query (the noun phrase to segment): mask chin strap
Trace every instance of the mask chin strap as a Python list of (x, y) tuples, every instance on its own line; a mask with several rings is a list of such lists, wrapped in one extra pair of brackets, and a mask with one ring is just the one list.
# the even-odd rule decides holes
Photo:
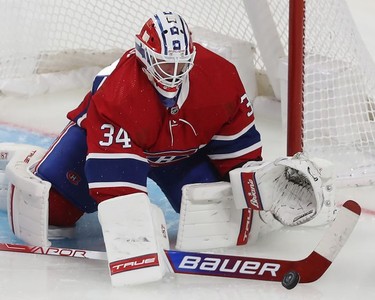
[(156, 85), (155, 86), (156, 90), (158, 93), (159, 98), (163, 105), (167, 108), (171, 108), (175, 106), (176, 106), (177, 101), (181, 90), (178, 86), (176, 90), (169, 92), (166, 91)]
[(170, 87), (166, 86), (155, 78), (156, 77), (151, 76), (151, 79), (149, 76), (149, 79), (153, 84), (158, 93), (164, 96), (169, 98), (174, 97), (179, 90), (180, 89), (180, 85), (179, 85), (175, 87)]

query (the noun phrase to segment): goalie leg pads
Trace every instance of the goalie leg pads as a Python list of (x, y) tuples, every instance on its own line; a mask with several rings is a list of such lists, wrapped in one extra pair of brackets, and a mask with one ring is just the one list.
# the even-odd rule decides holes
[(8, 178), (5, 173), (6, 167), (14, 155), (17, 153), (18, 157), (20, 154), (24, 155), (24, 159), (32, 150), (42, 149), (41, 148), (26, 144), (6, 143), (0, 143), (0, 210), (7, 211), (7, 200), (9, 193), (8, 186), (9, 188), (9, 182)]
[(35, 146), (22, 147), (15, 151), (6, 168), (6, 176), (10, 183), (9, 194), (7, 201), (8, 220), (13, 231), (16, 236), (25, 242), (31, 245), (42, 246), (50, 246), (50, 242), (48, 239), (48, 197), (51, 184), (35, 176), (31, 170), (39, 160), (45, 154), (46, 150)]
[(177, 238), (176, 248), (183, 250), (201, 250), (235, 246), (255, 242), (258, 236), (281, 227), (282, 225), (272, 217), (269, 223), (269, 218), (265, 219), (261, 217), (259, 212), (248, 208), (240, 209), (235, 207), (232, 195), (231, 184), (227, 182), (209, 183), (191, 184), (183, 186), (179, 227)]
[[(243, 208), (248, 207), (257, 210), (271, 211), (275, 218), (283, 224), (289, 226), (293, 226), (303, 224), (313, 219), (321, 210), (324, 203), (334, 203), (333, 182), (334, 177), (332, 164), (326, 160), (320, 159), (311, 159), (300, 153), (294, 156), (275, 160), (274, 162), (261, 164), (250, 162), (247, 166), (233, 170), (229, 172), (235, 203), (238, 208)], [(326, 222), (330, 221), (328, 215)]]
[(120, 286), (140, 284), (160, 280), (168, 269), (164, 262), (164, 253), (163, 249), (169, 249), (169, 243), (164, 216), (161, 209), (150, 203), (148, 196), (143, 193), (137, 193), (129, 195), (116, 197), (100, 203), (98, 207), (98, 215), (102, 230), (107, 253), (112, 286)]

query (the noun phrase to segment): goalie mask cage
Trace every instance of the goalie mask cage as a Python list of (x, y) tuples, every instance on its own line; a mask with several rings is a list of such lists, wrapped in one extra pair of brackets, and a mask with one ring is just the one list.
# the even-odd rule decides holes
[(158, 10), (175, 11), (184, 17), (192, 29), (199, 27), (249, 44), (252, 52), (248, 60), (253, 59), (257, 77), (257, 95), (273, 95), (284, 102), (289, 94), (288, 131), (288, 155), (303, 150), (309, 155), (325, 158), (334, 161), (339, 178), (343, 183), (362, 184), (371, 184), (375, 175), (375, 134), (374, 65), (356, 29), (345, 0), (225, 0), (221, 1), (207, 0), (170, 0), (150, 1), (110, 0), (106, 1), (90, 0), (1, 0), (0, 21), (0, 90), (6, 82), (53, 72), (60, 72), (92, 65), (103, 67), (114, 61), (126, 50), (134, 46), (134, 34), (138, 32), (149, 16)]

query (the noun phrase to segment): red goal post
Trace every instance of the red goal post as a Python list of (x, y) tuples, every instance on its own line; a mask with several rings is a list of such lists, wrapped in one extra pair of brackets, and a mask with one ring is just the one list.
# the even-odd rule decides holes
[(289, 0), (289, 40), (288, 67), (288, 103), (287, 108), (288, 112), (287, 127), (287, 155), (291, 156), (298, 152), (303, 151), (303, 106), (304, 56), (304, 32), (305, 10), (305, 0)]
[(301, 150), (311, 155), (328, 159), (334, 162), (338, 177), (338, 183), (342, 185), (366, 185), (373, 184), (375, 180), (375, 70), (374, 63), (366, 48), (354, 23), (346, 2), (342, 0), (325, 1), (315, 0), (290, 0), (289, 23), (288, 82), (287, 154), (292, 155)]

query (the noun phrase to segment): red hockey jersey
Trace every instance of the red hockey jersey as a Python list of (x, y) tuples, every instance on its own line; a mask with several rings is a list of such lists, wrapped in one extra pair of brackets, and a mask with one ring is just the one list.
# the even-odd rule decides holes
[(205, 147), (210, 158), (220, 173), (224, 175), (233, 168), (250, 160), (259, 160), (261, 156), (261, 145), (260, 136), (254, 124), (254, 117), (250, 101), (247, 97), (245, 91), (235, 67), (227, 61), (196, 43), (196, 56), (193, 69), (189, 72), (189, 77), (183, 82), (176, 106), (171, 108), (166, 108), (159, 99), (160, 96), (141, 68), (133, 50), (126, 52), (120, 60), (98, 74), (94, 82), (93, 89), (79, 106), (68, 114), (68, 118), (86, 130), (88, 150), (87, 159), (85, 168), (91, 194), (97, 201), (121, 195), (142, 191), (146, 192), (146, 181), (149, 168), (171, 163), (188, 157)]

